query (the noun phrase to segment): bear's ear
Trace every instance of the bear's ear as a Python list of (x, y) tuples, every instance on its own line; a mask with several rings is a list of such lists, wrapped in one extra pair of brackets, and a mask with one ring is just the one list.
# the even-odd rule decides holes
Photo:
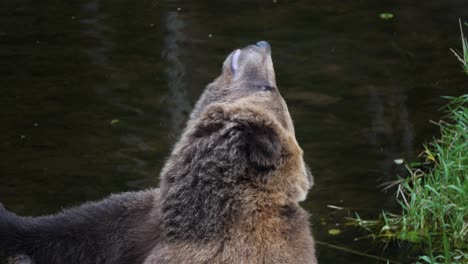
[(201, 115), (201, 116), (197, 121), (194, 126), (193, 131), (193, 136), (196, 138), (201, 138), (209, 136), (217, 132), (223, 128), (226, 122), (225, 111), (222, 105), (216, 104), (211, 106), (205, 111)]
[(211, 144), (206, 144), (220, 150), (219, 157), (227, 155), (229, 160), (240, 165), (240, 163), (247, 162), (246, 167), (254, 170), (258, 172), (266, 172), (276, 169), (280, 161), (283, 150), (280, 135), (280, 129), (276, 123), (272, 121), (273, 117), (269, 116), (261, 111), (249, 106), (242, 105), (234, 107), (221, 104), (217, 104), (209, 107), (198, 121), (193, 134), (197, 138), (206, 138)]
[(250, 167), (258, 171), (268, 171), (276, 169), (280, 161), (282, 148), (280, 139), (278, 134), (273, 127), (262, 122), (243, 121), (238, 123), (237, 127), (243, 135), (241, 138), (246, 142), (241, 142), (241, 153), (243, 149), (246, 160), (250, 163)]

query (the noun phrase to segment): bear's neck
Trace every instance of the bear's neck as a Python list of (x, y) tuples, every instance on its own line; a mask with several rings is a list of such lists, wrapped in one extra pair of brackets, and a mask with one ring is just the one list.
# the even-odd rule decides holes
[(257, 228), (259, 223), (256, 219), (261, 219), (268, 225), (269, 220), (277, 217), (284, 212), (285, 204), (274, 203), (275, 198), (268, 193), (253, 187), (251, 183), (246, 181), (231, 182), (223, 176), (224, 170), (212, 163), (209, 171), (203, 175), (199, 175), (193, 168), (191, 170), (178, 166), (177, 175), (165, 175), (167, 179), (173, 179), (166, 182), (163, 192), (162, 210), (164, 230), (169, 239), (197, 241), (207, 241), (229, 237), (232, 229), (237, 229), (240, 225), (246, 227)]
[[(163, 196), (162, 210), (164, 227), (167, 234), (170, 238), (196, 240), (208, 240), (220, 236), (228, 230), (230, 225), (239, 217), (242, 205), (239, 197), (241, 191), (239, 187), (229, 183), (224, 180), (223, 173), (215, 164), (212, 164), (210, 171), (202, 175), (198, 174), (197, 170), (185, 170), (180, 167), (176, 175), (171, 175), (167, 177), (170, 181), (166, 184)], [(172, 178), (177, 178), (171, 183)]]

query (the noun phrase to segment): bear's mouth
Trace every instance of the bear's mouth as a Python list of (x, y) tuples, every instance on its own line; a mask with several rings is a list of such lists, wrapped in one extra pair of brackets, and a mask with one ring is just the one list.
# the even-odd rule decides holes
[(256, 43), (257, 44), (247, 46), (241, 49), (238, 49), (232, 52), (230, 67), (231, 65), (231, 70), (234, 76), (239, 72), (240, 64), (240, 58), (243, 51), (248, 51), (246, 52), (252, 51), (261, 53), (266, 54), (271, 54), (271, 47), (269, 43), (265, 41), (260, 41)]
[(255, 46), (257, 46), (257, 47), (262, 49), (266, 51), (266, 52), (270, 52), (271, 51), (271, 47), (269, 43), (265, 41), (260, 41), (256, 43)]

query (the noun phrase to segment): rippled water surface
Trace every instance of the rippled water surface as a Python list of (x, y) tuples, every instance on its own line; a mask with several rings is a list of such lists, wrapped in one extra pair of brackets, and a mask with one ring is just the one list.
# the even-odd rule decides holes
[[(427, 0), (417, 4), (410, 1), (312, 1), (300, 0), (250, 1), (218, 0), (214, 1), (98, 0), (66, 1), (0, 0), (0, 200), (11, 210), (22, 215), (37, 215), (55, 212), (61, 208), (104, 197), (112, 193), (157, 186), (158, 173), (179, 133), (192, 106), (206, 84), (219, 74), (222, 61), (231, 50), (263, 39), (271, 43), (279, 87), (288, 104), (295, 123), (297, 136), (314, 174), (316, 184), (303, 206), (310, 210), (314, 234), (318, 241), (407, 263), (407, 251), (404, 247), (385, 250), (362, 238), (365, 234), (343, 225), (344, 217), (358, 212), (365, 217), (376, 216), (382, 208), (397, 210), (393, 191), (385, 193), (379, 185), (394, 178), (401, 169), (392, 161), (402, 158), (411, 160), (421, 152), (421, 143), (437, 134), (437, 128), (428, 122), (441, 117), (437, 110), (444, 104), (443, 95), (458, 95), (467, 91), (467, 80), (448, 48), (460, 46), (457, 19), (467, 18), (468, 4), (466, 0)], [(320, 244), (318, 252), (320, 263), (380, 263), (379, 261)], [(387, 21), (378, 17), (381, 12), (394, 13), (394, 18)], [(334, 237), (327, 233), (333, 227), (344, 231)], [(346, 208), (342, 210), (330, 209), (328, 204)]]

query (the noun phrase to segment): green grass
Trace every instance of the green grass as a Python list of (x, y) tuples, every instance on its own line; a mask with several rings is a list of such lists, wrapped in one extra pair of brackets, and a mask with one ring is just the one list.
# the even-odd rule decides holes
[(358, 215), (353, 221), (359, 225), (373, 232), (372, 236), (386, 241), (395, 240), (409, 241), (421, 247), (422, 254), (418, 258), (418, 263), (468, 263), (468, 240), (467, 236), (468, 226), (468, 94), (455, 98), (450, 98), (451, 102), (444, 108), (447, 114), (444, 118), (448, 121), (439, 121), (441, 136), (424, 147), (423, 155), (425, 159), (423, 163), (416, 166), (406, 165), (409, 172), (409, 177), (400, 179), (392, 184), (398, 186), (397, 196), (402, 209), (401, 215), (397, 215), (383, 212), (379, 220), (373, 221), (362, 220)]
[[(422, 156), (426, 159), (421, 163), (417, 162), (406, 165), (409, 176), (388, 184), (388, 187), (398, 186), (397, 197), (402, 209), (401, 215), (392, 214), (384, 211), (378, 220), (362, 220), (357, 213), (355, 218), (350, 220), (371, 232), (370, 236), (387, 242), (394, 240), (410, 242), (420, 247), (417, 263), (442, 263), (446, 264), (459, 263), (468, 264), (468, 121), (468, 93), (459, 97), (453, 98), (447, 97), (452, 101), (443, 109), (446, 113), (445, 120), (437, 123), (440, 128), (441, 136), (425, 146)], [(468, 75), (468, 42), (463, 32), (462, 22), (460, 20), (460, 27), (462, 43), (462, 52), (451, 49), (462, 65), (464, 72)]]
[[(459, 21), (461, 34), (462, 46), (462, 51), (459, 51), (452, 49), (451, 50), (460, 62), (461, 62), (463, 70), (468, 74), (468, 42), (466, 37), (464, 36), (462, 24), (461, 20)], [(468, 23), (464, 22), (465, 26), (468, 26)]]

